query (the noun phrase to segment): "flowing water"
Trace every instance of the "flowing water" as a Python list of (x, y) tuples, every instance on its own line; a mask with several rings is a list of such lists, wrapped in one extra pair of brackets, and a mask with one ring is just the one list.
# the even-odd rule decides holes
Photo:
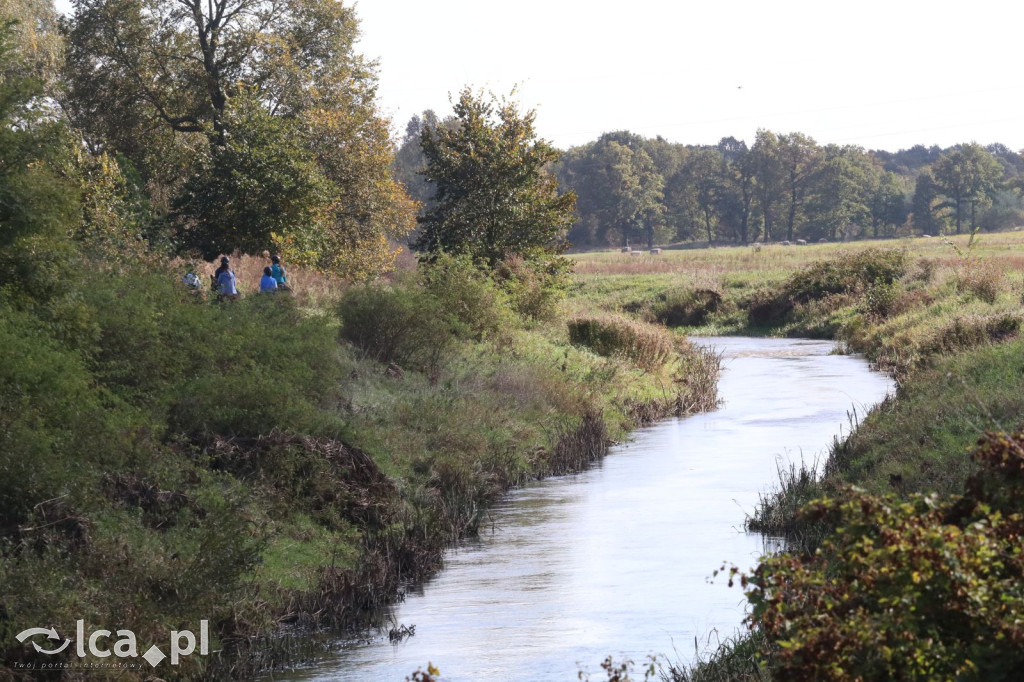
[(443, 572), (413, 591), (391, 613), (396, 624), (415, 627), (415, 635), (393, 645), (385, 635), (369, 641), (340, 643), (333, 654), (313, 667), (286, 675), (289, 680), (399, 681), (431, 662), (447, 681), (576, 680), (579, 670), (597, 672), (605, 656), (643, 662), (649, 654), (660, 654), (675, 662), (689, 662), (697, 640), (702, 649), (737, 631), (745, 612), (742, 591), (710, 576), (723, 563), (750, 569), (773, 545), (772, 539), (742, 531), (744, 518), (777, 480), (777, 467), (822, 459), (835, 436), (847, 433), (854, 414), (861, 416), (893, 386), (888, 378), (870, 370), (862, 358), (832, 354), (831, 342), (784, 339), (715, 338), (698, 340), (725, 354), (719, 392), (724, 404), (715, 412), (661, 422), (635, 432), (627, 443), (614, 447), (601, 464), (581, 474), (545, 480), (515, 491), (494, 509), (479, 537), (450, 552)]

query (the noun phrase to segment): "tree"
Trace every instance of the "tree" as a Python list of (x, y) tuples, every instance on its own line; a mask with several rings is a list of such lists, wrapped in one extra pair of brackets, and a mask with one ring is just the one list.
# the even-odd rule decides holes
[(955, 213), (956, 233), (961, 234), (963, 211), (966, 203), (970, 209), (970, 224), (972, 232), (976, 226), (976, 208), (992, 195), (1002, 175), (1002, 168), (997, 160), (977, 143), (958, 145), (940, 157), (932, 169), (935, 181), (941, 193), (946, 196)]
[(324, 223), (330, 210), (332, 188), (302, 143), (301, 135), (293, 120), (272, 116), (252, 93), (240, 93), (232, 98), (224, 113), (223, 123), (233, 131), (222, 144), (212, 146), (205, 165), (189, 179), (176, 201), (177, 215), (189, 225), (189, 243), (199, 248), (210, 261), (233, 246), (247, 253), (261, 252), (278, 235), (287, 235), (295, 250), (317, 252), (315, 240), (328, 231)]
[(763, 220), (765, 241), (772, 241), (776, 212), (785, 198), (785, 170), (782, 164), (778, 137), (772, 132), (758, 129), (754, 145), (751, 150), (755, 171), (757, 203)]
[(912, 206), (912, 215), (914, 228), (927, 235), (938, 235), (941, 231), (941, 222), (936, 214), (939, 202), (939, 190), (931, 173), (930, 169), (925, 169), (916, 177)]
[(59, 17), (51, 0), (0, 0), (0, 17), (17, 22), (10, 26), (9, 39), (12, 51), (5, 59), (0, 77), (6, 82), (27, 77), (39, 83), (42, 92), (51, 97), (55, 94), (59, 68), (63, 55), (63, 41), (58, 29)]
[(395, 155), (393, 170), (395, 179), (403, 185), (410, 197), (422, 206), (426, 206), (434, 192), (434, 187), (422, 176), (426, 166), (426, 161), (421, 144), (422, 133), (425, 128), (437, 126), (441, 124), (432, 110), (425, 110), (422, 115), (413, 115), (406, 127), (406, 131)]
[(73, 226), (77, 204), (76, 188), (58, 170), (68, 161), (70, 144), (63, 125), (40, 112), (35, 103), (46, 94), (41, 77), (19, 75), (19, 65), (23, 64), (24, 54), (17, 51), (24, 31), (19, 22), (0, 15), (0, 73), (5, 74), (0, 80), (0, 249), (6, 249), (21, 241), (37, 237), (56, 238)]
[(454, 106), (455, 125), (423, 128), (421, 142), (427, 165), (425, 177), (435, 185), (434, 206), (418, 220), (424, 230), (414, 246), (429, 255), (444, 251), (456, 254), (467, 254), (491, 267), (512, 254), (532, 260), (549, 260), (566, 248), (565, 235), (574, 218), (575, 195), (571, 192), (559, 194), (557, 181), (548, 168), (558, 157), (558, 151), (544, 140), (537, 139), (534, 127), (535, 111), (520, 113), (518, 106), (507, 99), (485, 98), (467, 88), (463, 90)]
[(23, 34), (18, 22), (0, 15), (0, 109), (0, 273), (0, 308), (12, 303), (18, 305), (32, 300), (41, 301), (57, 296), (64, 286), (64, 279), (76, 254), (68, 235), (76, 229), (79, 205), (78, 186), (63, 171), (71, 165), (73, 139), (62, 122), (54, 119), (36, 104), (48, 94), (42, 78), (20, 70), (25, 54), (19, 51)]
[(885, 171), (877, 178), (877, 183), (873, 186), (870, 197), (870, 208), (873, 236), (877, 238), (884, 232), (903, 224), (907, 216), (906, 203), (906, 195), (903, 179), (898, 175), (889, 171)]
[(708, 243), (712, 244), (714, 236), (713, 231), (718, 221), (718, 211), (724, 177), (724, 159), (722, 153), (714, 147), (705, 147), (695, 150), (689, 157), (684, 167), (687, 183), (693, 188), (696, 205), (704, 228)]
[[(114, 152), (131, 162), (151, 191), (155, 204), (174, 211), (175, 224), (185, 245), (217, 250), (277, 248), (293, 260), (361, 279), (387, 267), (395, 252), (388, 242), (403, 237), (413, 226), (412, 205), (389, 171), (394, 152), (387, 123), (376, 111), (376, 67), (353, 51), (359, 30), (353, 10), (331, 0), (75, 0), (76, 13), (68, 25), (67, 93), (64, 106), (93, 149)], [(188, 201), (209, 201), (230, 189), (267, 187), (269, 195), (298, 179), (301, 156), (309, 161), (319, 192), (298, 192), (302, 197), (320, 197), (305, 209), (237, 212), (223, 211), (197, 222), (200, 211)], [(286, 158), (291, 181), (270, 175), (266, 160)], [(272, 148), (266, 156), (248, 141), (259, 139)], [(317, 215), (313, 223), (291, 221), (291, 217)]]
[(596, 244), (619, 244), (627, 247), (633, 239), (641, 234), (645, 235), (650, 245), (657, 238), (666, 236), (663, 231), (664, 212), (662, 203), (664, 182), (652, 158), (644, 149), (639, 137), (624, 131), (603, 134), (596, 142), (569, 150), (559, 169), (559, 180), (578, 195), (577, 206), (579, 220), (572, 232), (574, 243), (579, 239)]
[(810, 191), (814, 181), (815, 174), (824, 160), (822, 152), (813, 139), (800, 133), (792, 133), (778, 137), (778, 152), (783, 172), (787, 198), (787, 239), (793, 241), (797, 218)]
[(811, 236), (825, 235), (831, 239), (856, 235), (857, 226), (867, 224), (870, 218), (870, 205), (872, 188), (876, 185), (880, 170), (873, 160), (860, 147), (829, 145), (823, 151), (823, 155), (814, 177), (813, 192), (806, 208), (808, 228), (817, 233)]
[[(732, 142), (723, 150), (724, 139), (719, 145), (719, 149), (723, 151), (727, 164), (725, 171), (723, 194), (721, 199), (723, 219), (733, 228), (740, 243), (747, 244), (750, 238), (750, 224), (753, 213), (755, 194), (756, 190), (754, 156), (744, 142), (726, 138)], [(752, 236), (756, 239), (756, 233)]]

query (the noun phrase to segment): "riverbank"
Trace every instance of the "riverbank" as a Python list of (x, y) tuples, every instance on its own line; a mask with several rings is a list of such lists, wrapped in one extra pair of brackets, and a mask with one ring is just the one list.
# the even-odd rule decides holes
[[(288, 682), (351, 682), (400, 680), (429, 661), (451, 682), (502, 682), (509, 679), (557, 682), (576, 678), (579, 671), (594, 671), (603, 659), (646, 661), (654, 653), (687, 655), (697, 637), (704, 643), (712, 631), (731, 632), (742, 621), (743, 609), (735, 591), (707, 576), (724, 560), (752, 569), (767, 544), (761, 536), (736, 532), (766, 482), (776, 474), (777, 458), (822, 452), (845, 424), (849, 404), (869, 405), (881, 400), (892, 384), (860, 358), (833, 354), (831, 341), (721, 337), (698, 340), (722, 355), (723, 372), (717, 387), (723, 404), (712, 412), (664, 420), (637, 430), (598, 464), (579, 474), (531, 482), (507, 495), (492, 511), (479, 536), (447, 553), (444, 569), (386, 612), (393, 628), (415, 628), (415, 635), (394, 643), (385, 636), (339, 642), (316, 663), (273, 678)], [(607, 679), (592, 672), (589, 679)]]
[[(1013, 457), (1011, 435), (974, 447), (987, 431), (1010, 434), (1021, 425), (1024, 367), (1021, 363), (1022, 271), (1020, 234), (882, 244), (799, 249), (780, 247), (731, 254), (712, 253), (660, 262), (647, 273), (641, 263), (616, 264), (610, 255), (594, 256), (590, 268), (595, 279), (602, 270), (632, 267), (604, 285), (616, 304), (648, 319), (680, 322), (689, 329), (830, 338), (867, 356), (899, 379), (897, 396), (866, 416), (858, 414), (851, 437), (835, 445), (821, 472), (804, 468), (784, 471), (779, 491), (766, 496), (748, 527), (791, 539), (791, 553), (769, 558), (742, 582), (752, 605), (752, 636), (729, 641), (697, 668), (673, 672), (678, 680), (763, 679), (774, 674), (780, 679), (908, 676), (927, 680), (971, 672), (995, 680), (1014, 655), (977, 642), (999, 640), (1016, 626), (962, 607), (956, 595), (990, 589), (1014, 602), (1020, 590), (1012, 558), (997, 567), (970, 564), (952, 578), (943, 567), (978, 554), (980, 541), (1002, 556), (1012, 557), (1013, 535), (998, 519), (1024, 511), (1013, 486)], [(909, 618), (886, 621), (886, 595), (915, 606)], [(932, 543), (939, 553), (903, 557), (901, 547)], [(794, 268), (787, 273), (772, 268), (783, 258)], [(984, 540), (975, 536), (975, 528), (994, 528)], [(847, 588), (860, 585), (853, 599)]]
[[(294, 658), (307, 634), (372, 624), (379, 606), (400, 598), (402, 585), (436, 570), (445, 547), (476, 530), (487, 507), (512, 486), (536, 478), (585, 468), (637, 424), (714, 405), (718, 358), (655, 326), (612, 315), (569, 314), (527, 282), (509, 292), (451, 262), (443, 278), (408, 272), (389, 284), (343, 289), (319, 280), (315, 297), (303, 292), (305, 272), (289, 270), (298, 298), (249, 296), (219, 305), (186, 290), (163, 263), (120, 267), (117, 278), (66, 278), (42, 301), (37, 291), (7, 296), (0, 334), (11, 359), (2, 369), (6, 481), (3, 485), (2, 617), (5, 675), (28, 678), (30, 664), (78, 661), (72, 650), (48, 658), (17, 642), (13, 635), (40, 622), (69, 634), (82, 619), (85, 631), (131, 629), (141, 642), (166, 641), (169, 631), (210, 626), (210, 656), (191, 656), (159, 672), (164, 679), (244, 678)], [(89, 679), (123, 678), (124, 670), (88, 671)], [(84, 674), (69, 666), (62, 678)]]

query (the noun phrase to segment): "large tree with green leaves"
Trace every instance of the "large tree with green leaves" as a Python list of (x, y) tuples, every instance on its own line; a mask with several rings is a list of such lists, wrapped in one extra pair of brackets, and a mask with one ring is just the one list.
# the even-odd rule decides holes
[(755, 141), (751, 149), (752, 161), (755, 173), (755, 193), (757, 205), (763, 221), (764, 241), (769, 242), (776, 238), (775, 231), (777, 214), (781, 211), (786, 197), (786, 174), (782, 162), (779, 138), (775, 133), (760, 128), (756, 134)]
[(937, 213), (940, 209), (939, 191), (933, 176), (929, 168), (925, 168), (916, 176), (912, 204), (912, 222), (915, 229), (926, 235), (938, 235), (942, 229), (942, 221)]
[(799, 219), (803, 218), (802, 213), (806, 201), (810, 196), (817, 174), (825, 159), (823, 151), (813, 139), (801, 133), (789, 133), (778, 137), (778, 153), (782, 168), (786, 193), (786, 214), (787, 240), (794, 240)]
[(719, 202), (720, 218), (723, 224), (734, 236), (739, 243), (747, 244), (751, 236), (751, 221), (754, 214), (755, 184), (755, 175), (754, 158), (745, 142), (730, 137), (721, 139), (717, 147), (726, 162), (723, 174), (723, 184), (720, 191)]
[(47, 94), (41, 74), (34, 69), (24, 69), (26, 56), (22, 49), (26, 28), (20, 20), (0, 14), (0, 144), (0, 248), (6, 249), (21, 241), (41, 236), (56, 237), (74, 225), (77, 198), (74, 187), (60, 170), (68, 163), (71, 146), (63, 124), (47, 116), (36, 104)]
[[(68, 44), (66, 109), (94, 149), (115, 152), (138, 170), (158, 206), (172, 212), (180, 240), (210, 255), (220, 250), (278, 248), (291, 259), (357, 278), (372, 276), (388, 266), (394, 251), (389, 242), (403, 237), (413, 225), (411, 203), (391, 175), (392, 146), (387, 121), (376, 111), (376, 66), (354, 51), (359, 28), (353, 9), (333, 0), (75, 0), (75, 12), (67, 31)], [(203, 208), (218, 205), (214, 213)]]
[(907, 217), (906, 180), (892, 171), (883, 171), (871, 188), (870, 199), (870, 208), (873, 236), (877, 238), (889, 231), (903, 224)]
[(517, 104), (506, 98), (486, 97), (467, 88), (463, 90), (454, 106), (454, 118), (450, 125), (423, 128), (421, 142), (426, 159), (425, 177), (434, 184), (433, 206), (419, 220), (423, 230), (414, 247), (428, 254), (443, 252), (468, 255), (491, 266), (511, 255), (518, 255), (530, 260), (546, 260), (564, 250), (566, 233), (574, 218), (575, 194), (558, 192), (558, 182), (548, 167), (558, 158), (558, 151), (535, 134), (535, 111), (521, 112)]
[(809, 199), (804, 209), (806, 221), (804, 235), (812, 238), (824, 236), (832, 240), (857, 236), (861, 228), (870, 222), (872, 193), (881, 172), (880, 165), (861, 148), (854, 146), (827, 145), (821, 152)]
[(976, 142), (956, 146), (942, 155), (932, 168), (935, 182), (940, 192), (947, 197), (950, 206), (954, 209), (957, 235), (961, 233), (964, 209), (970, 207), (970, 224), (972, 231), (976, 225), (976, 208), (990, 198), (1002, 178), (1002, 167), (994, 157)]
[(716, 147), (702, 147), (692, 151), (687, 157), (682, 170), (682, 182), (693, 191), (693, 200), (709, 245), (714, 241), (714, 233), (719, 221), (719, 210), (725, 183), (725, 161), (722, 153)]
[[(643, 139), (625, 130), (604, 134), (595, 142), (568, 150), (559, 169), (561, 183), (577, 192), (579, 221), (572, 231), (573, 242), (606, 246), (612, 244), (627, 246), (644, 238), (650, 245), (656, 240), (672, 236), (665, 225), (664, 180)], [(650, 145), (655, 155), (666, 162), (667, 145), (657, 142)]]

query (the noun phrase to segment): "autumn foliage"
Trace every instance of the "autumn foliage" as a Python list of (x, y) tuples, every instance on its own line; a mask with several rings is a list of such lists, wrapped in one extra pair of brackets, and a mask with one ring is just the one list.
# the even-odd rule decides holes
[(1024, 562), (1022, 500), (1024, 496), (1024, 434), (987, 433), (971, 456), (980, 469), (968, 482), (965, 495), (947, 499), (919, 495), (905, 501), (853, 491), (842, 500), (824, 499), (806, 506), (803, 515), (828, 522), (835, 530), (812, 556), (782, 555), (766, 558), (752, 575), (742, 578), (753, 610), (748, 621), (766, 635), (769, 659), (779, 680), (874, 680), (1011, 679), (1024, 665)]

